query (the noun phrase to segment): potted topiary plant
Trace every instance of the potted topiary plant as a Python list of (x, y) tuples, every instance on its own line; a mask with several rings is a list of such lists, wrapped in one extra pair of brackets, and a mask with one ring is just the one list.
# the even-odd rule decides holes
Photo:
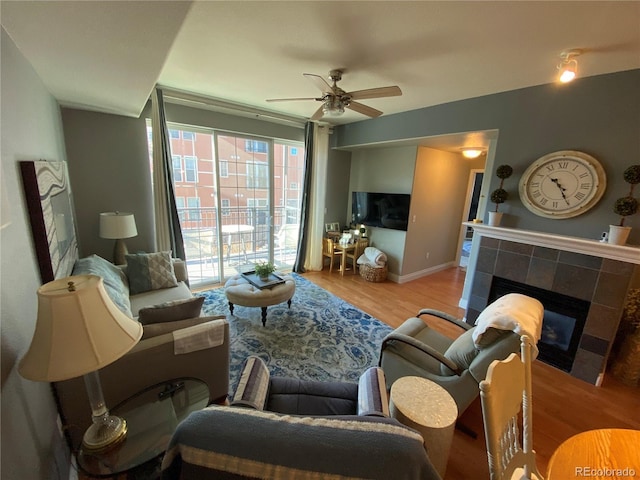
[(254, 269), (257, 276), (263, 281), (268, 281), (270, 274), (275, 271), (275, 267), (272, 263), (268, 262), (261, 262), (256, 264)]
[(639, 202), (633, 195), (634, 188), (640, 181), (640, 165), (632, 165), (623, 172), (623, 177), (626, 182), (630, 184), (630, 189), (628, 194), (624, 197), (618, 198), (614, 204), (613, 211), (620, 216), (620, 222), (616, 225), (610, 225), (608, 242), (614, 244), (621, 245), (625, 244), (632, 227), (624, 226), (625, 218), (638, 212), (639, 206)]
[(496, 171), (496, 175), (500, 180), (500, 184), (498, 188), (492, 192), (490, 198), (493, 203), (495, 203), (495, 210), (489, 212), (489, 225), (496, 226), (500, 225), (502, 213), (498, 211), (499, 204), (504, 203), (508, 198), (508, 192), (503, 188), (504, 180), (512, 175), (513, 171), (512, 167), (509, 165), (500, 165)]

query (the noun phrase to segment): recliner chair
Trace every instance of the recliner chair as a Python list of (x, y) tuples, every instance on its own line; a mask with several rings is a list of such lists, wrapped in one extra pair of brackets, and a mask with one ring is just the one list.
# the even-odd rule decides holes
[[(394, 381), (403, 376), (419, 376), (435, 382), (447, 390), (456, 402), (459, 417), (479, 395), (479, 383), (485, 379), (490, 364), (495, 360), (503, 360), (520, 349), (520, 333), (523, 328), (534, 331), (530, 336), (535, 341), (539, 340), (544, 309), (541, 303), (534, 299), (520, 294), (508, 294), (486, 307), (478, 318), (477, 326), (470, 325), (444, 312), (431, 309), (422, 309), (416, 317), (410, 318), (386, 337), (382, 344), (379, 364), (385, 373), (387, 387), (390, 388)], [(428, 316), (438, 318), (459, 327), (464, 332), (454, 340), (440, 333), (419, 317)]]
[(387, 394), (382, 370), (376, 367), (369, 368), (360, 378), (359, 383), (306, 381), (281, 377), (271, 377), (265, 364), (259, 357), (250, 356), (245, 365), (231, 406), (214, 406), (193, 413), (179, 425), (173, 435), (162, 463), (162, 480), (232, 478), (345, 478), (439, 480), (440, 476), (431, 464), (419, 433), (388, 417)]

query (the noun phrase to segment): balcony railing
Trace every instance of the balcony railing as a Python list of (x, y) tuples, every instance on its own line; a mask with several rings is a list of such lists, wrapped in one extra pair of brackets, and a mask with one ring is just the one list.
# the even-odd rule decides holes
[(216, 283), (237, 273), (240, 268), (257, 262), (269, 260), (269, 239), (273, 239), (274, 262), (279, 269), (291, 268), (295, 260), (298, 236), (298, 224), (287, 224), (285, 219), (299, 219), (299, 212), (289, 207), (279, 207), (274, 210), (273, 227), (266, 207), (230, 207), (222, 209), (220, 218), (223, 224), (219, 225), (216, 208), (178, 208), (178, 214), (180, 219), (190, 280), (192, 285)]

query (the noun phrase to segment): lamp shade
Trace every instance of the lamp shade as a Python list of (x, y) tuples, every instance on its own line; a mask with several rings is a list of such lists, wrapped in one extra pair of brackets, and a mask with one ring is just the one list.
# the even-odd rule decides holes
[(137, 235), (137, 230), (135, 220), (133, 213), (121, 212), (106, 212), (100, 213), (100, 230), (99, 234), (101, 238), (112, 239), (121, 239), (133, 237)]
[(36, 381), (60, 381), (80, 376), (97, 370), (117, 360), (135, 346), (142, 336), (142, 325), (125, 315), (111, 300), (105, 290), (102, 278), (94, 275), (82, 275), (68, 277), (47, 283), (38, 289), (38, 314), (34, 336), (28, 351), (20, 363), (19, 372), (25, 378)]

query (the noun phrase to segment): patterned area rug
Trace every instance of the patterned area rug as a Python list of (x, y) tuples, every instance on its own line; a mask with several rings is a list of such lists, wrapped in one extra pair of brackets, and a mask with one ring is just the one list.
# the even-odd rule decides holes
[(297, 285), (290, 310), (285, 303), (268, 307), (266, 327), (261, 326), (261, 308), (234, 306), (234, 316), (229, 315), (228, 303), (222, 287), (196, 294), (205, 297), (203, 315), (226, 315), (230, 325), (231, 350), (230, 371), (230, 388), (233, 393), (238, 382), (241, 368), (247, 356), (255, 354), (265, 360), (272, 375), (319, 381), (346, 381), (357, 382), (358, 378), (368, 367), (377, 365), (380, 346), (384, 337), (392, 331), (390, 327), (297, 274), (292, 274)]

